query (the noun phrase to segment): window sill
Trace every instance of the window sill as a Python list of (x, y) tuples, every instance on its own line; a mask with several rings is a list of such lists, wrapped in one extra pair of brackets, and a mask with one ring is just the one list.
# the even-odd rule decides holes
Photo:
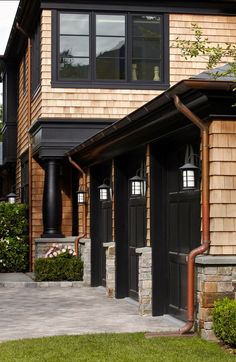
[(115, 83), (107, 82), (85, 82), (81, 83), (77, 82), (59, 81), (52, 81), (51, 84), (52, 88), (68, 88), (89, 89), (93, 88), (96, 89), (133, 89), (154, 90), (152, 89), (159, 90), (163, 90), (163, 91), (169, 88), (171, 84), (163, 83), (155, 83), (155, 82), (147, 84), (148, 83), (123, 83), (119, 82)]

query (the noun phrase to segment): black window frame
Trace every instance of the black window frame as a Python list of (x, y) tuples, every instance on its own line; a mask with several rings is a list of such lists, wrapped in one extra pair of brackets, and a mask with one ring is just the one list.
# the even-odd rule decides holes
[[(52, 87), (65, 88), (97, 88), (140, 89), (159, 89), (163, 90), (168, 88), (170, 86), (169, 81), (169, 15), (146, 10), (144, 11), (119, 11), (109, 10), (111, 11), (85, 9), (81, 10), (71, 10), (66, 9), (64, 10), (53, 10), (52, 13), (52, 81), (51, 83)], [(139, 80), (131, 81), (131, 51), (130, 46), (126, 46), (125, 62), (126, 72), (126, 80), (95, 80), (94, 78), (96, 57), (94, 55), (94, 48), (96, 36), (95, 26), (96, 27), (95, 19), (97, 14), (116, 15), (125, 15), (127, 19), (125, 33), (125, 39), (131, 42), (131, 17), (137, 15), (151, 15), (160, 16), (162, 20), (162, 58), (161, 75), (162, 81), (151, 81)], [(60, 57), (59, 50), (59, 40), (60, 36), (59, 29), (59, 18), (61, 13), (90, 14), (90, 49), (91, 69), (92, 79), (86, 80), (69, 80), (59, 79), (58, 74)]]
[(38, 23), (33, 34), (31, 38), (32, 42), (31, 51), (31, 96), (34, 97), (41, 85), (41, 26), (39, 21)]

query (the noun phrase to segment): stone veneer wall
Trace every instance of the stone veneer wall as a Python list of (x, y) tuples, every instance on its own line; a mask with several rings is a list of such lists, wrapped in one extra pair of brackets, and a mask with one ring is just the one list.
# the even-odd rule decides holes
[(212, 340), (216, 339), (212, 327), (212, 314), (214, 303), (214, 301), (227, 297), (231, 299), (236, 299), (236, 256), (206, 256), (196, 257), (197, 277), (197, 293), (198, 311), (197, 316), (199, 332), (204, 339)]
[(109, 297), (115, 297), (115, 242), (109, 242), (107, 243), (103, 243), (103, 247), (107, 248), (106, 249), (106, 295)]
[(138, 278), (139, 286), (139, 314), (142, 315), (151, 315), (152, 313), (152, 248), (150, 247), (144, 247), (142, 248), (136, 248), (136, 252), (139, 256), (139, 280)]
[(91, 239), (88, 239), (84, 238), (79, 241), (79, 254), (80, 252), (81, 259), (84, 263), (83, 281), (85, 285), (91, 285)]
[(63, 245), (68, 246), (72, 246), (74, 250), (74, 243), (76, 238), (74, 237), (68, 237), (66, 238), (39, 238), (35, 240), (35, 257), (38, 258), (44, 257), (46, 253), (53, 245), (53, 244), (57, 244), (60, 246), (59, 247)]

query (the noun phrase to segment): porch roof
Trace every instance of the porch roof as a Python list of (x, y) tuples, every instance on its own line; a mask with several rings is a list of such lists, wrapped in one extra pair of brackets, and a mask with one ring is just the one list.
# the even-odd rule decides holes
[(74, 158), (83, 165), (90, 165), (102, 162), (145, 144), (161, 138), (165, 135), (176, 130), (178, 128), (188, 127), (190, 123), (175, 107), (173, 99), (174, 95), (178, 95), (183, 103), (202, 119), (206, 122), (213, 118), (217, 118), (225, 119), (236, 118), (236, 111), (232, 104), (235, 103), (235, 92), (233, 92), (235, 85), (234, 81), (191, 79), (181, 81), (133, 112), (95, 135), (73, 149), (68, 154)]

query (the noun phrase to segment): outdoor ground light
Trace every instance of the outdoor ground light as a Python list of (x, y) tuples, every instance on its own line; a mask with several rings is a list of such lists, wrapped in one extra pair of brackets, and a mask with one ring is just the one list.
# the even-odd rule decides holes
[(190, 189), (195, 189), (196, 187), (196, 172), (198, 169), (198, 167), (191, 163), (185, 163), (184, 165), (179, 168), (181, 170), (182, 174), (182, 182), (183, 190)]
[(146, 192), (146, 179), (138, 175), (139, 170), (138, 169), (135, 176), (129, 179), (129, 180), (131, 184), (131, 197), (135, 196), (136, 197), (144, 197)]
[(14, 204), (16, 201), (16, 194), (15, 193), (11, 193), (6, 196), (7, 200), (10, 204)]
[(110, 184), (110, 180), (108, 179), (104, 179), (102, 184), (99, 186), (98, 187), (99, 193), (99, 197), (100, 201), (106, 201), (111, 200), (111, 196), (112, 192)]

